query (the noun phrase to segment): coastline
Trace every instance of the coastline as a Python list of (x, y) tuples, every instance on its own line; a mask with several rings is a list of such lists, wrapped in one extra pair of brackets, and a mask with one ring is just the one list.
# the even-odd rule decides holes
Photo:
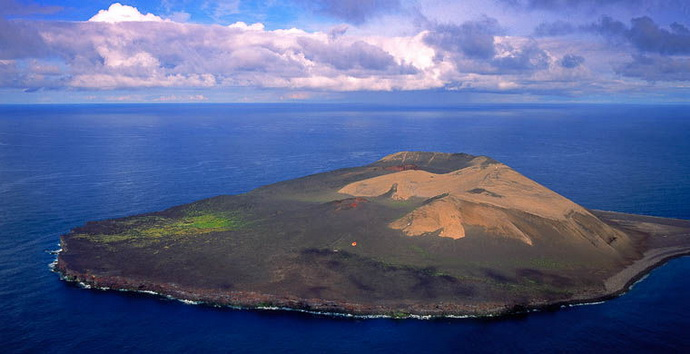
[(584, 305), (592, 303), (601, 303), (623, 295), (630, 291), (634, 285), (642, 281), (653, 271), (674, 259), (690, 256), (690, 246), (680, 246), (676, 247), (667, 247), (649, 250), (644, 253), (643, 257), (635, 261), (630, 265), (614, 275), (610, 277), (604, 282), (607, 292), (597, 297), (586, 297), (578, 298), (568, 301), (541, 306), (543, 308)]
[(619, 272), (605, 280), (606, 293), (577, 296), (571, 299), (549, 303), (536, 303), (520, 305), (501, 303), (487, 303), (480, 306), (442, 303), (436, 304), (409, 304), (405, 307), (387, 305), (370, 305), (318, 299), (312, 299), (237, 291), (220, 293), (211, 289), (188, 289), (175, 284), (163, 284), (114, 276), (96, 276), (72, 271), (59, 256), (62, 249), (56, 250), (56, 260), (51, 263), (50, 269), (59, 275), (61, 279), (88, 289), (92, 288), (104, 291), (120, 291), (142, 293), (179, 301), (188, 304), (222, 307), (245, 310), (270, 310), (299, 312), (316, 315), (355, 318), (431, 319), (440, 318), (477, 318), (500, 317), (545, 310), (552, 310), (565, 307), (601, 303), (623, 295), (655, 269), (674, 259), (690, 255), (690, 246), (654, 248), (645, 252), (643, 256)]
[(624, 269), (620, 272), (605, 281), (605, 285), (608, 291), (612, 293), (622, 292), (626, 292), (631, 286), (656, 268), (675, 258), (677, 258), (690, 255), (690, 246), (679, 246), (677, 247), (667, 247), (650, 250), (644, 253), (643, 257)]

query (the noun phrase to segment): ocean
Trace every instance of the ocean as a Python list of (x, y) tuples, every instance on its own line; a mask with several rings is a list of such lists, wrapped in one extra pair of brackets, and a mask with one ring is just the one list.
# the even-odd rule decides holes
[(320, 172), (370, 163), (388, 154), (407, 149), (489, 155), (585, 207), (690, 220), (690, 105), (480, 105), (436, 108), (351, 105), (251, 104), (223, 105), (202, 104), (196, 105), (68, 105), (0, 106), (0, 351), (55, 353), (94, 352), (352, 353), (357, 352), (684, 352), (690, 348), (690, 257), (678, 258), (657, 269), (621, 297), (602, 303), (500, 318), (415, 320), (365, 319), (323, 316), (284, 311), (251, 311), (187, 304), (150, 295), (83, 289), (60, 280), (50, 269), (60, 235), (90, 220), (106, 219), (152, 211), (217, 195), (243, 193), (263, 185)]

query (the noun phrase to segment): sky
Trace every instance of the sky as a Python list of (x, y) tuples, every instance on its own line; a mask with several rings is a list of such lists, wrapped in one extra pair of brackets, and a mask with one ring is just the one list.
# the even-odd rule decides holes
[(588, 102), (593, 103), (688, 103), (690, 99), (690, 1), (684, 0), (291, 0), (163, 0), (81, 1), (71, 0), (0, 0), (0, 103), (169, 103), (180, 102), (238, 103), (245, 102), (368, 103), (411, 105), (454, 105), (459, 104)]

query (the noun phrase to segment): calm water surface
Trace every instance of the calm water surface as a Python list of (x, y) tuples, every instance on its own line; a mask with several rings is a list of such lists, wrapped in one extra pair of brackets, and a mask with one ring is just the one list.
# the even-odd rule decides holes
[(690, 106), (481, 106), (446, 109), (400, 109), (362, 106), (238, 105), (117, 106), (0, 106), (0, 347), (2, 352), (116, 352), (129, 351), (292, 352), (515, 352), (630, 352), (643, 351), (686, 352), (690, 347), (690, 256), (675, 260), (658, 269), (624, 296), (601, 304), (499, 319), (430, 320), (351, 319), (323, 317), (289, 312), (243, 311), (195, 306), (149, 296), (81, 289), (63, 282), (47, 269), (60, 234), (89, 220), (104, 219), (156, 210), (220, 194), (242, 193), (262, 185), (337, 168), (362, 165), (399, 150), (425, 150), (489, 155), (588, 208), (690, 219)]

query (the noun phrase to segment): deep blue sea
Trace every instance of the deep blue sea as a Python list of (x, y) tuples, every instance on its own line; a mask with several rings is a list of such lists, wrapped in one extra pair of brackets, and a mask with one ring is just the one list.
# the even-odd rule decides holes
[(400, 150), (424, 150), (488, 155), (507, 164), (531, 178), (589, 208), (690, 219), (690, 106), (582, 105), (541, 105), (469, 106), (450, 108), (406, 108), (333, 105), (77, 105), (73, 106), (0, 106), (0, 352), (74, 353), (79, 352), (246, 352), (325, 353), (392, 352), (397, 353), (459, 352), (685, 352), (690, 350), (690, 257), (679, 258), (654, 271), (627, 294), (605, 303), (496, 319), (397, 320), (336, 318), (281, 311), (246, 311), (185, 304), (148, 295), (82, 289), (62, 281), (48, 267), (55, 257), (46, 251), (58, 249), (58, 236), (90, 220), (111, 218), (157, 210), (221, 194), (242, 193), (262, 185), (338, 168), (363, 165)]

